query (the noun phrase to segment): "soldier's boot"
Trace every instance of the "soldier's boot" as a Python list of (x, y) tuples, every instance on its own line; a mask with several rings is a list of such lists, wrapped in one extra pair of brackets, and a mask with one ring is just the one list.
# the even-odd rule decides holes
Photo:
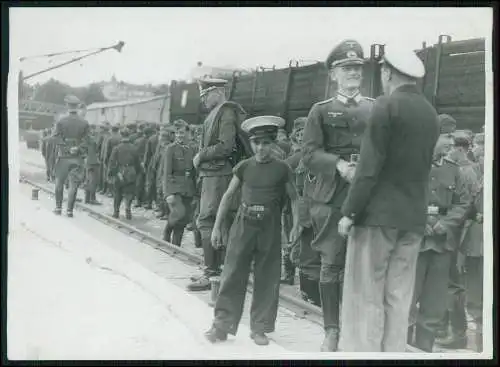
[(202, 248), (202, 244), (201, 235), (200, 231), (197, 228), (193, 230), (194, 239), (194, 243), (196, 248)]
[(267, 336), (263, 333), (251, 332), (250, 337), (257, 345), (267, 345), (269, 344), (269, 340)]
[(319, 281), (311, 279), (304, 274), (303, 272), (299, 272), (299, 284), (301, 293), (304, 300), (310, 302), (315, 305), (321, 307), (321, 301), (319, 289)]
[(98, 201), (96, 197), (96, 193), (94, 191), (92, 194), (91, 192), (91, 197), (90, 204), (93, 205), (102, 205), (102, 203)]
[(467, 323), (465, 309), (465, 292), (461, 292), (453, 296), (453, 305), (452, 310), (449, 311), (449, 318), (451, 325), (451, 335), (448, 337), (443, 339), (441, 338), (436, 340), (436, 344), (446, 349), (465, 349), (467, 346), (467, 338), (466, 334), (467, 328)]
[(67, 211), (67, 216), (69, 217), (73, 217), (73, 211), (75, 204), (75, 203), (77, 200), (76, 195), (77, 197), (77, 189), (71, 189), (73, 190), (69, 190), (68, 194)]
[(131, 198), (127, 198), (126, 200), (125, 198), (125, 207), (126, 205), (125, 212), (125, 217), (127, 220), (131, 220), (132, 218), (131, 208), (132, 200)]
[(119, 200), (115, 195), (113, 202), (113, 213), (112, 217), (115, 218), (119, 218), (119, 214), (121, 202), (121, 200)]
[(54, 209), (54, 213), (58, 215), (60, 215), (62, 211), (63, 193), (63, 186), (60, 181), (57, 180), (56, 182), (55, 189), (55, 196), (56, 208)]
[(169, 227), (169, 223), (167, 222), (162, 233), (162, 237), (164, 241), (168, 242), (172, 241), (171, 240), (173, 229), (170, 225)]
[(61, 215), (62, 211), (62, 208), (61, 207), (57, 207), (52, 211), (57, 215)]
[(435, 339), (434, 333), (431, 331), (423, 328), (418, 325), (416, 326), (415, 335), (415, 346), (423, 351), (428, 353), (432, 353)]
[(340, 317), (340, 308), (341, 288), (339, 283), (335, 282), (336, 283), (320, 283), (320, 294), (325, 330), (325, 338), (321, 346), (321, 352), (336, 352), (338, 349)]
[(89, 204), (91, 200), (90, 197), (90, 191), (86, 190), (85, 189), (84, 202), (85, 204)]
[(212, 326), (204, 335), (205, 335), (206, 339), (212, 343), (216, 343), (218, 341), (226, 341), (228, 333), (215, 327), (216, 326)]
[(173, 244), (179, 247), (181, 246), (184, 229), (181, 227), (176, 227), (173, 229), (172, 240), (172, 244)]
[(204, 275), (199, 278), (193, 281), (192, 283), (188, 284), (187, 289), (190, 291), (206, 291), (211, 289), (211, 284), (208, 277)]
[(287, 249), (282, 251), (282, 267), (283, 269), (282, 274), (283, 274), (280, 280), (280, 283), (285, 284), (292, 285), (294, 284), (295, 272), (295, 267), (291, 261), (290, 258), (290, 251)]

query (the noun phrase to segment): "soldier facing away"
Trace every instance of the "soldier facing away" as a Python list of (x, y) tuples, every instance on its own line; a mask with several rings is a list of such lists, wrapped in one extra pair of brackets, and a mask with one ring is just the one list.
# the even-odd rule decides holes
[(239, 163), (234, 167), (234, 174), (227, 190), (222, 197), (212, 233), (212, 245), (216, 248), (221, 247), (223, 242), (222, 223), (230, 208), (237, 191), (241, 188), (241, 200), (238, 212), (232, 226), (227, 246), (227, 250), (219, 293), (215, 305), (213, 326), (204, 336), (213, 343), (219, 340), (226, 341), (228, 333), (235, 335), (241, 318), (251, 264), (254, 261), (254, 284), (250, 319), (251, 337), (257, 345), (265, 345), (270, 342), (265, 334), (274, 331), (278, 307), (280, 276), (281, 252), (280, 240), (281, 234), (281, 214), (285, 196), (289, 196), (293, 202), (294, 214), (297, 195), (293, 180), (293, 174), (290, 168), (285, 162), (272, 158), (271, 146), (276, 137), (279, 117), (269, 116), (262, 116), (249, 119), (242, 123), (242, 128), (249, 133), (254, 156)]
[(303, 165), (308, 172), (304, 185), (304, 196), (310, 205), (309, 210), (314, 237), (310, 247), (321, 255), (320, 293), (325, 333), (325, 337), (320, 350), (327, 352), (337, 351), (340, 329), (340, 305), (345, 258), (346, 239), (338, 233), (337, 223), (342, 216), (340, 210), (346, 196), (353, 175), (354, 169), (351, 158), (359, 154), (361, 141), (373, 103), (372, 99), (361, 96), (359, 89), (361, 84), (364, 59), (361, 45), (355, 41), (347, 40), (335, 47), (327, 57), (326, 65), (330, 72), (330, 77), (337, 82), (338, 90), (333, 98), (315, 104), (309, 113), (304, 130), (304, 146)]
[(68, 194), (67, 213), (68, 217), (73, 217), (73, 210), (79, 185), (83, 182), (84, 176), (84, 159), (86, 154), (89, 141), (89, 123), (78, 115), (78, 107), (81, 102), (77, 97), (71, 95), (64, 98), (68, 109), (68, 115), (56, 122), (55, 131), (53, 135), (56, 151), (55, 173), (56, 177), (55, 188), (55, 194), (56, 206), (54, 213), (60, 215), (62, 210), (63, 192), (66, 180), (68, 180), (69, 187)]

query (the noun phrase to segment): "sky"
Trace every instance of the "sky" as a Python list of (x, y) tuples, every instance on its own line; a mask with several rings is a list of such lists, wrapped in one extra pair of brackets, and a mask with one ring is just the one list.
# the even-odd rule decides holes
[(330, 50), (343, 40), (349, 38), (358, 39), (367, 55), (372, 43), (397, 44), (419, 50), (424, 42), (435, 44), (440, 34), (451, 35), (453, 40), (492, 36), (492, 10), (488, 8), (291, 8), (159, 8), (152, 7), (134, 8), (73, 8), (10, 8), (11, 71), (21, 67), (25, 75), (68, 60), (78, 54), (50, 59), (42, 58), (18, 62), (19, 57), (111, 46), (121, 40), (126, 43), (121, 53), (111, 50), (30, 79), (30, 83), (42, 83), (51, 77), (76, 87), (108, 79), (114, 75), (120, 80), (140, 84), (162, 84), (177, 79), (187, 79), (190, 71), (198, 61), (211, 66), (231, 66), (249, 69), (259, 67), (287, 67), (290, 60), (324, 61)]

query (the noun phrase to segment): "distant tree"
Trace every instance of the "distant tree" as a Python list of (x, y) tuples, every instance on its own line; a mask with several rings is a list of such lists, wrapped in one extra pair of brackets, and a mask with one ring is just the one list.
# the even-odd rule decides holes
[(34, 95), (34, 99), (43, 102), (47, 102), (57, 104), (64, 104), (64, 99), (67, 95), (72, 94), (79, 98), (83, 102), (87, 105), (96, 102), (102, 102), (106, 101), (99, 84), (95, 83), (91, 84), (87, 87), (71, 87), (71, 86), (60, 82), (54, 79), (50, 79), (50, 80), (36, 88)]
[(83, 98), (83, 102), (87, 105), (98, 102), (103, 102), (107, 101), (102, 92), (102, 90), (99, 84), (95, 83), (91, 84), (86, 88), (85, 95)]

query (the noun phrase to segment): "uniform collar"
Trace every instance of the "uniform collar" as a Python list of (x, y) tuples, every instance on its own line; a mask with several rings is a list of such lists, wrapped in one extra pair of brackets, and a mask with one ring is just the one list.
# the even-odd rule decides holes
[(361, 93), (360, 95), (359, 90), (354, 96), (350, 97), (347, 96), (339, 92), (337, 92), (336, 99), (340, 101), (340, 102), (344, 104), (348, 104), (351, 101), (355, 101), (358, 105), (362, 98)]
[(444, 161), (444, 157), (440, 157), (438, 160), (434, 160), (433, 163), (434, 166), (438, 167), (442, 166), (442, 165)]

